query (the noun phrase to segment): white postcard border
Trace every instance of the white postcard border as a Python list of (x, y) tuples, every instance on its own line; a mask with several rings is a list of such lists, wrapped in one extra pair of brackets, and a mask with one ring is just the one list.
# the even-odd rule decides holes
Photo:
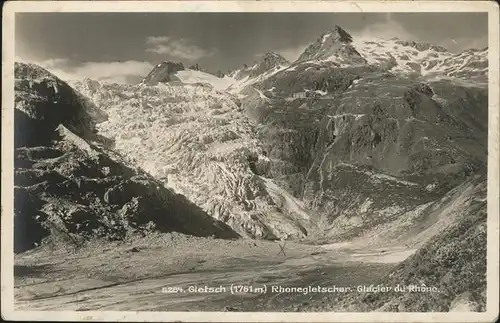
[[(500, 164), (499, 153), (499, 69), (499, 5), (492, 1), (285, 1), (9, 1), (3, 6), (2, 87), (2, 192), (1, 241), (1, 303), (2, 317), (7, 320), (76, 321), (104, 321), (169, 322), (176, 321), (191, 322), (383, 322), (493, 322), (498, 318), (499, 308), (499, 168)], [(137, 312), (113, 311), (14, 311), (14, 303), (13, 270), (14, 266), (13, 241), (13, 189), (5, 189), (13, 186), (13, 141), (14, 63), (14, 20), (16, 12), (112, 12), (118, 12), (444, 12), (488, 12), (489, 26), (489, 104), (488, 133), (488, 176), (487, 209), (488, 213), (487, 232), (487, 311), (480, 313), (393, 313), (378, 312), (358, 313), (333, 313), (327, 312), (313, 313), (249, 312)]]

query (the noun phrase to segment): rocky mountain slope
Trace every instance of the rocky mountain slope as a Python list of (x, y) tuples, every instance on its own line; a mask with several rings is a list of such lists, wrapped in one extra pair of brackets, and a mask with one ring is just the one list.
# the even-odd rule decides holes
[(108, 148), (109, 142), (95, 133), (95, 123), (105, 120), (107, 116), (64, 82), (36, 65), (16, 63), (15, 68), (15, 195), (15, 252), (21, 252), (44, 243), (59, 243), (63, 246), (78, 247), (90, 239), (99, 238), (122, 240), (126, 235), (141, 234), (153, 231), (166, 232), (175, 231), (195, 235), (234, 238), (239, 236), (225, 224), (214, 219), (184, 197), (169, 190), (149, 175), (138, 169)]
[[(285, 92), (288, 88), (279, 85), (293, 79), (299, 82), (310, 82), (315, 79), (319, 82), (327, 77), (325, 86), (318, 91), (331, 93), (327, 96), (290, 101), (272, 96), (270, 100), (242, 101), (256, 121), (262, 124), (259, 133), (261, 139), (266, 145), (271, 160), (277, 159), (284, 160), (290, 165), (286, 172), (270, 167), (290, 185), (294, 193), (322, 214), (330, 214), (342, 223), (331, 224), (336, 231), (342, 226), (364, 226), (363, 213), (367, 214), (369, 222), (373, 220), (373, 213), (390, 212), (386, 216), (391, 216), (435, 199), (463, 181), (472, 174), (485, 171), (487, 136), (487, 94), (485, 89), (459, 86), (446, 81), (425, 84), (412, 82), (398, 77), (347, 68), (340, 70), (333, 68), (322, 74), (311, 74), (311, 78), (307, 80), (308, 74), (284, 75), (282, 79), (277, 75), (260, 84), (260, 92), (271, 86)], [(291, 98), (295, 89), (288, 89)]]
[[(320, 309), (358, 311), (412, 311), (485, 310), (486, 180), (488, 106), (487, 79), (487, 50), (469, 50), (455, 55), (438, 46), (398, 40), (356, 39), (338, 26), (324, 34), (309, 46), (296, 62), (272, 75), (245, 88), (240, 98), (248, 116), (260, 124), (258, 133), (271, 161), (280, 161), (269, 165), (273, 178), (295, 196), (299, 197), (309, 209), (319, 215), (318, 224), (324, 231), (323, 238), (314, 238), (314, 243), (337, 241), (384, 247), (396, 245), (419, 248), (416, 254), (402, 263), (380, 283), (394, 286), (398, 284), (421, 284), (438, 287), (440, 291), (429, 299), (429, 293), (368, 293), (330, 300)], [(314, 309), (318, 302), (313, 302), (306, 310)]]
[[(343, 50), (357, 42), (340, 27), (336, 27), (306, 49), (303, 55), (290, 66), (242, 91), (246, 96), (241, 101), (248, 115), (260, 125), (258, 133), (271, 160), (281, 161), (270, 165), (274, 177), (305, 203), (307, 207), (322, 215), (327, 235), (341, 239), (372, 229), (376, 225), (411, 211), (422, 215), (427, 205), (475, 174), (486, 172), (487, 140), (487, 90), (481, 83), (465, 84), (459, 79), (463, 74), (443, 70), (443, 77), (453, 74), (454, 78), (425, 79), (421, 77), (412, 77), (394, 68), (399, 65), (371, 64), (367, 55), (357, 63), (346, 59), (357, 59), (364, 51)], [(408, 42), (399, 42), (404, 46), (425, 51), (443, 51), (438, 47)], [(455, 55), (470, 63), (478, 52), (467, 51), (473, 56)], [(484, 65), (476, 66), (471, 75), (484, 73)], [(472, 67), (466, 64), (460, 69), (463, 73)], [(448, 57), (439, 66), (449, 62)]]
[[(486, 233), (486, 176), (477, 176), (467, 181), (447, 194), (437, 206), (437, 218), (440, 224), (429, 226), (430, 216), (413, 227), (408, 225), (412, 219), (404, 218), (397, 219), (403, 226), (393, 226), (390, 232), (382, 231), (386, 238), (395, 238), (402, 235), (409, 237), (420, 246), (415, 253), (399, 264), (385, 277), (373, 282), (373, 286), (400, 286), (400, 290), (379, 293), (367, 292), (343, 295), (329, 295), (328, 300), (321, 302), (312, 302), (302, 310), (323, 311), (341, 311), (358, 312), (375, 311), (398, 312), (469, 312), (480, 312), (486, 310), (486, 248), (487, 244)], [(419, 230), (418, 225), (427, 228), (419, 234), (414, 234)]]

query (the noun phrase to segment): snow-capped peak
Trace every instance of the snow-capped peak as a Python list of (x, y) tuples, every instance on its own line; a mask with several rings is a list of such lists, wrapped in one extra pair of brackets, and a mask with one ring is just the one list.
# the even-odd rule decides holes
[(351, 44), (353, 40), (352, 36), (340, 26), (336, 25), (332, 29), (324, 33), (314, 42), (308, 46), (300, 56), (296, 62), (309, 61), (309, 60), (332, 61), (341, 64), (346, 64), (350, 65), (357, 64), (364, 64), (366, 62)]
[(467, 50), (460, 53), (451, 53), (442, 46), (420, 42), (393, 39), (367, 38), (359, 37), (354, 39), (352, 44), (356, 49), (366, 60), (368, 64), (383, 66), (394, 73), (412, 74), (427, 77), (442, 77), (483, 79), (484, 82), (487, 74), (488, 65), (487, 58), (487, 49), (479, 50)]
[(321, 64), (326, 63), (341, 67), (360, 65), (374, 65), (396, 74), (413, 75), (428, 78), (447, 78), (474, 79), (474, 82), (485, 83), (488, 69), (487, 56), (487, 49), (479, 50), (467, 50), (461, 53), (452, 53), (440, 45), (423, 42), (401, 40), (397, 38), (389, 39), (358, 37), (354, 37), (341, 27), (337, 25), (325, 32), (306, 48), (297, 61), (293, 63), (292, 68), (298, 64), (307, 63)]
[(241, 80), (245, 78), (249, 78), (252, 79), (257, 77), (262, 74), (267, 73), (274, 69), (288, 67), (291, 64), (284, 57), (279, 54), (272, 52), (266, 52), (257, 60), (250, 66), (246, 66), (231, 73), (230, 74), (231, 77), (237, 80)]
[(336, 26), (330, 31), (326, 34), (331, 36), (329, 38), (333, 40), (334, 41), (338, 41), (346, 43), (348, 43), (352, 42), (352, 37), (348, 32), (338, 25), (334, 25)]

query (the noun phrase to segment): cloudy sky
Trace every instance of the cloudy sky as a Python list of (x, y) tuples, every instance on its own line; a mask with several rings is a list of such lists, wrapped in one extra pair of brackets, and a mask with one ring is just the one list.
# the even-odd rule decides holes
[(16, 57), (21, 60), (35, 62), (49, 69), (63, 79), (88, 77), (96, 79), (133, 83), (141, 79), (158, 63), (165, 60), (180, 61), (187, 65), (197, 62), (205, 69), (226, 71), (251, 63), (261, 54), (270, 51), (278, 52), (290, 60), (295, 60), (307, 45), (336, 24), (340, 25), (354, 36), (370, 36), (384, 38), (396, 37), (406, 40), (422, 41), (441, 45), (454, 52), (472, 48), (483, 48), (487, 46), (487, 13), (260, 13), (22, 13), (16, 15)]

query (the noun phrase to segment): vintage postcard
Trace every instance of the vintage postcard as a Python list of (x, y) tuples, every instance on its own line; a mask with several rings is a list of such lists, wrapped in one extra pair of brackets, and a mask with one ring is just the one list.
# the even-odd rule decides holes
[(1, 308), (3, 319), (24, 320), (179, 322), (495, 322), (499, 308), (499, 8), (495, 2), (479, 1), (71, 1), (11, 1), (3, 7)]

